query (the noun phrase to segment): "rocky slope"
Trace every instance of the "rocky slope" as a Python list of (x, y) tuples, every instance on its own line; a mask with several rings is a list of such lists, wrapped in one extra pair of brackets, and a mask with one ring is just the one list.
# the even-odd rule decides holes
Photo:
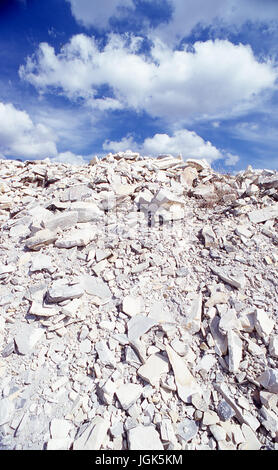
[(254, 170), (250, 167), (236, 175), (223, 175), (213, 171), (205, 161), (183, 161), (167, 155), (154, 159), (127, 152), (92, 160), (89, 165), (77, 166), (51, 163), (47, 160), (32, 162), (0, 160), (0, 449), (153, 449), (157, 450), (212, 449), (278, 449), (278, 316), (277, 298), (278, 290), (277, 173), (269, 170)]

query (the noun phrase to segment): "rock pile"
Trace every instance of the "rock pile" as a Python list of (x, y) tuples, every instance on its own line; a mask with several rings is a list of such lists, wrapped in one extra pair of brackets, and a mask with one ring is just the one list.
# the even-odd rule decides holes
[(0, 161), (0, 449), (141, 449), (145, 450), (224, 449), (278, 449), (278, 306), (278, 246), (278, 174), (273, 171), (248, 169), (235, 175), (218, 174), (203, 160), (183, 160), (166, 155), (150, 159), (130, 151), (93, 160), (87, 165), (77, 167), (48, 161)]

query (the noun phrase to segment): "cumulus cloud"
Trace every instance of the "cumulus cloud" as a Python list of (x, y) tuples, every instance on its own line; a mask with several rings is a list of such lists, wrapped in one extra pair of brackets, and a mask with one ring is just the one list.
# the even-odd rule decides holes
[(172, 42), (179, 40), (189, 35), (196, 26), (201, 26), (205, 27), (212, 26), (217, 24), (227, 28), (238, 28), (248, 21), (255, 23), (271, 23), (277, 19), (278, 11), (278, 4), (276, 0), (267, 0), (263, 2), (260, 0), (210, 0), (209, 2), (206, 0), (168, 0), (172, 7), (172, 17), (167, 23), (159, 25), (153, 32), (156, 37)]
[(105, 28), (108, 26), (110, 18), (115, 17), (121, 16), (122, 8), (127, 7), (134, 8), (134, 4), (133, 0), (66, 0), (66, 1), (70, 3), (71, 7), (72, 14), (78, 22), (82, 23), (85, 26), (93, 26), (101, 28)]
[[(142, 29), (149, 34), (153, 34), (157, 37), (168, 41), (173, 41), (188, 36), (195, 27), (199, 25), (206, 27), (216, 24), (220, 24), (225, 27), (239, 27), (247, 21), (270, 23), (277, 21), (278, 7), (277, 0), (243, 0), (209, 0), (157, 0), (157, 3), (161, 5), (161, 10), (166, 4), (171, 7), (172, 14), (161, 23), (151, 30), (147, 15), (145, 21), (142, 20)], [(137, 1), (133, 0), (95, 0), (66, 0), (70, 3), (72, 13), (77, 21), (88, 27), (91, 26), (104, 29), (108, 28), (110, 19), (113, 18), (122, 18), (124, 14), (126, 19), (136, 11), (136, 7), (142, 3), (146, 5), (154, 0)], [(142, 8), (140, 12), (142, 15)]]
[(34, 124), (27, 112), (16, 109), (11, 103), (7, 103), (7, 104), (0, 102), (0, 155), (32, 159), (42, 159), (57, 154), (57, 150), (55, 141), (55, 137), (52, 131), (43, 124)]
[(227, 40), (219, 40), (194, 43), (193, 49), (173, 50), (160, 40), (154, 41), (150, 56), (139, 54), (141, 38), (131, 36), (127, 39), (113, 33), (103, 49), (94, 38), (83, 34), (74, 36), (58, 53), (48, 43), (42, 43), (34, 56), (28, 58), (26, 64), (21, 66), (19, 71), (21, 78), (30, 82), (41, 92), (60, 92), (72, 100), (82, 99), (84, 103), (98, 109), (107, 110), (127, 108), (146, 112), (151, 116), (164, 118), (169, 121), (230, 117), (232, 113), (240, 114), (250, 109), (264, 90), (273, 88), (278, 73), (271, 63), (257, 61), (250, 46), (241, 44), (235, 45)]
[(54, 157), (55, 158), (50, 159), (55, 162), (70, 164), (75, 165), (81, 165), (87, 163), (83, 156), (81, 155), (77, 155), (74, 153), (70, 151), (65, 151), (67, 152), (61, 152)]
[(144, 155), (157, 156), (161, 154), (171, 154), (174, 156), (182, 155), (183, 158), (191, 158), (202, 159), (204, 158), (211, 163), (216, 160), (226, 158), (226, 165), (233, 165), (238, 162), (239, 157), (219, 150), (208, 141), (206, 141), (200, 136), (194, 132), (186, 129), (175, 131), (171, 137), (167, 134), (156, 134), (150, 138), (146, 138), (142, 144), (139, 144), (135, 142), (132, 136), (128, 136), (119, 141), (106, 141), (103, 145), (103, 150), (115, 152), (130, 150), (138, 151)]

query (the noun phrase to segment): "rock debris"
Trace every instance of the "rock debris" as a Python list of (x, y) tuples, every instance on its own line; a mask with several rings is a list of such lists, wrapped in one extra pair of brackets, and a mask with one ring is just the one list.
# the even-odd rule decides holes
[(94, 159), (87, 165), (80, 166), (44, 161), (0, 161), (0, 449), (25, 450), (215, 450), (278, 449), (278, 269), (278, 176), (276, 171), (247, 169), (233, 175), (221, 174), (213, 170), (205, 160), (183, 160), (166, 154), (153, 159), (129, 151)]

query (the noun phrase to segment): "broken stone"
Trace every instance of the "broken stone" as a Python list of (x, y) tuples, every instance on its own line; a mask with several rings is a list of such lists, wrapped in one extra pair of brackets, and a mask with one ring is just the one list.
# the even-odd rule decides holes
[(150, 318), (146, 317), (142, 315), (136, 315), (130, 319), (127, 325), (128, 329), (128, 338), (131, 342), (136, 341), (141, 338), (142, 335), (148, 331), (154, 326), (156, 325), (156, 322)]
[(73, 450), (99, 450), (104, 443), (106, 438), (110, 423), (105, 419), (97, 415), (91, 422), (80, 436), (78, 436), (75, 440), (73, 444)]
[(177, 434), (182, 440), (186, 442), (190, 442), (196, 435), (198, 431), (198, 427), (195, 422), (195, 421), (185, 418), (182, 422), (178, 424), (177, 429)]
[(101, 279), (100, 278), (87, 275), (83, 275), (80, 279), (80, 282), (86, 293), (89, 295), (96, 297), (102, 301), (108, 301), (112, 296), (111, 292), (109, 288), (108, 284)]
[(59, 228), (64, 229), (74, 226), (76, 224), (78, 220), (78, 216), (77, 212), (73, 211), (69, 211), (52, 216), (52, 217), (42, 221), (42, 224), (44, 228), (54, 232)]
[(63, 283), (59, 281), (57, 281), (52, 284), (52, 286), (48, 289), (47, 294), (47, 302), (50, 303), (59, 303), (69, 299), (73, 299), (80, 298), (84, 293), (84, 291), (81, 285), (81, 284), (68, 285)]
[(143, 390), (143, 387), (139, 385), (131, 383), (127, 383), (129, 384), (124, 384), (117, 388), (116, 393), (118, 399), (120, 403), (122, 408), (125, 410), (129, 409), (137, 400), (141, 395)]
[(115, 358), (110, 350), (107, 345), (105, 341), (104, 342), (103, 340), (96, 343), (95, 348), (98, 354), (100, 362), (105, 365), (113, 367), (117, 366), (116, 365), (116, 363)]
[(215, 267), (211, 267), (212, 272), (222, 279), (225, 282), (238, 289), (244, 289), (246, 282), (246, 281), (245, 277), (239, 274), (238, 276), (234, 275), (228, 274), (222, 269)]
[(30, 353), (34, 348), (37, 343), (41, 340), (44, 335), (44, 330), (41, 328), (37, 328), (30, 325), (22, 325), (22, 326), (19, 332), (15, 335), (14, 340), (16, 344), (18, 352), (23, 355), (26, 355)]
[(128, 432), (128, 436), (129, 450), (165, 450), (160, 439), (159, 435), (154, 426), (143, 426), (141, 425), (136, 427), (129, 430)]
[(258, 380), (261, 385), (270, 392), (273, 393), (278, 393), (278, 369), (273, 369), (269, 368), (263, 372), (259, 377)]
[(78, 201), (79, 202), (74, 202), (71, 206), (72, 210), (76, 212), (77, 214), (77, 222), (80, 223), (85, 223), (97, 220), (103, 215), (103, 213), (95, 203)]
[(201, 233), (202, 233), (202, 237), (204, 238), (205, 246), (207, 248), (216, 248), (218, 245), (215, 234), (211, 227), (212, 226), (207, 225), (205, 226), (204, 226)]
[(141, 313), (144, 307), (143, 300), (141, 297), (135, 297), (128, 295), (123, 300), (123, 312), (127, 314), (128, 316), (132, 317)]
[(271, 320), (265, 311), (261, 309), (256, 309), (255, 316), (255, 328), (258, 334), (262, 337), (268, 336), (272, 331), (274, 327), (275, 323), (273, 320)]
[(242, 361), (242, 342), (237, 333), (232, 330), (230, 330), (227, 335), (228, 339), (228, 343), (229, 363), (229, 371), (235, 373), (239, 370), (241, 359)]
[(71, 422), (63, 419), (53, 419), (50, 424), (50, 430), (51, 438), (54, 439), (63, 439), (67, 438), (70, 432), (73, 428), (73, 426)]
[(152, 354), (147, 360), (144, 365), (143, 365), (137, 370), (138, 375), (155, 387), (159, 386), (160, 379), (162, 375), (168, 373), (169, 369), (169, 363), (164, 357), (159, 354)]
[(13, 402), (8, 398), (4, 398), (0, 400), (0, 426), (1, 426), (7, 423), (11, 420), (15, 410), (15, 407), (14, 402)]
[(58, 236), (54, 233), (52, 232), (48, 229), (43, 229), (45, 230), (40, 230), (32, 237), (26, 240), (26, 242), (25, 247), (31, 250), (36, 251), (40, 250), (42, 247), (50, 244), (55, 242), (57, 240)]
[(261, 209), (256, 210), (249, 213), (248, 216), (251, 222), (256, 224), (258, 223), (265, 222), (265, 221), (273, 219), (278, 218), (278, 204), (275, 204), (275, 205)]
[(235, 417), (235, 413), (233, 409), (225, 400), (221, 400), (218, 405), (217, 409), (217, 413), (221, 421), (229, 421), (234, 415)]
[(272, 357), (278, 357), (278, 336), (273, 336), (270, 338), (269, 345), (269, 352)]
[(177, 392), (182, 401), (186, 403), (191, 403), (191, 398), (193, 394), (197, 393), (201, 395), (203, 394), (199, 385), (194, 378), (188, 368), (183, 358), (181, 358), (170, 346), (166, 346), (166, 351), (168, 355), (170, 363), (174, 373), (177, 388)]
[(55, 242), (55, 246), (58, 248), (63, 248), (68, 249), (76, 246), (77, 247), (83, 247), (87, 245), (94, 239), (95, 235), (95, 230), (93, 229), (75, 229), (77, 230), (72, 230), (69, 234), (60, 239), (59, 239)]
[(197, 333), (200, 329), (201, 325), (202, 305), (202, 294), (197, 294), (199, 295), (196, 295), (192, 302), (190, 309), (190, 311), (188, 315), (186, 315), (185, 325), (184, 325), (187, 330), (192, 334), (193, 334)]

